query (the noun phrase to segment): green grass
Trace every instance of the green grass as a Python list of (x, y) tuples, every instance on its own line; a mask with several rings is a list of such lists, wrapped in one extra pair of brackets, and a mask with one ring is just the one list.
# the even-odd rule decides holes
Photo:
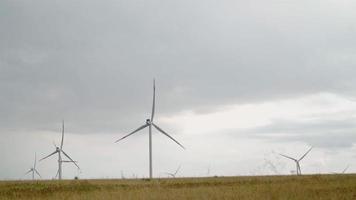
[(223, 199), (259, 199), (263, 200), (284, 199), (288, 200), (301, 199), (330, 199), (339, 200), (348, 199), (352, 200), (356, 199), (356, 175), (312, 175), (308, 176), (279, 176), (245, 177), (194, 178), (160, 179), (155, 179), (151, 181), (145, 180), (77, 180), (55, 181), (6, 181), (0, 182), (0, 199), (67, 199), (109, 199), (170, 199), (214, 199), (218, 200)]

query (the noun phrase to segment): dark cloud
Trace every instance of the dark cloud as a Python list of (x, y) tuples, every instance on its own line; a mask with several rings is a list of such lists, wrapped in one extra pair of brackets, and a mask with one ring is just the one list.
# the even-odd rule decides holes
[(354, 56), (356, 52), (354, 47), (356, 42), (353, 10), (328, 3), (321, 3), (317, 6), (309, 2), (294, 3), (282, 1), (259, 2), (227, 1), (102, 1), (23, 1), (1, 1), (0, 6), (1, 15), (0, 48), (0, 128), (5, 129), (53, 129), (62, 118), (73, 124), (73, 129), (78, 132), (116, 131), (142, 123), (150, 111), (151, 101), (151, 82), (153, 77), (157, 78), (158, 110), (161, 115), (170, 115), (182, 110), (209, 111), (220, 105), (232, 103), (249, 103), (290, 97), (323, 91), (353, 95), (355, 90), (355, 80), (353, 76), (356, 72)]

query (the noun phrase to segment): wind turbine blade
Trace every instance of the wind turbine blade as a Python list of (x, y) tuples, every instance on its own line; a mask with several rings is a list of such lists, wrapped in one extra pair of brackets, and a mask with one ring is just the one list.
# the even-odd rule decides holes
[(24, 174), (25, 175), (26, 175), (30, 173), (31, 171), (32, 173), (32, 169), (31, 169)]
[(80, 168), (75, 161), (71, 158), (62, 150), (60, 151), (72, 162), (74, 162), (72, 163), (76, 165), (79, 170)]
[(313, 148), (312, 146), (298, 161), (301, 161)]
[(298, 163), (299, 175), (302, 175), (301, 168), (299, 162)]
[(152, 109), (151, 118), (151, 122), (153, 122), (153, 120), (155, 112), (155, 78), (153, 81), (153, 102)]
[(62, 137), (61, 144), (60, 148), (62, 149), (64, 140), (64, 119), (62, 122)]
[(34, 166), (34, 170), (36, 167), (36, 161), (37, 163), (36, 154), (35, 152), (35, 157)]
[(179, 171), (181, 167), (180, 165), (175, 172), (174, 175), (176, 175)]
[(297, 160), (293, 158), (286, 155), (280, 154), (278, 154), (286, 158), (290, 159), (294, 161), (298, 161)]
[(147, 127), (148, 125), (149, 124), (144, 124), (146, 125), (143, 125), (132, 132), (125, 136), (121, 138), (114, 142), (116, 143), (124, 139), (137, 132)]
[(153, 123), (151, 124), (159, 131), (163, 134), (170, 138), (172, 140), (184, 149), (185, 149), (185, 147), (172, 137), (167, 133), (164, 131), (159, 127)]
[(40, 161), (41, 161), (57, 153), (57, 150), (55, 151), (49, 155), (39, 160)]
[(34, 168), (35, 173), (41, 178), (42, 178), (39, 172), (35, 169)]
[(174, 177), (174, 174), (170, 173), (165, 173), (168, 175), (172, 177)]
[(346, 172), (349, 167), (349, 164), (342, 172), (343, 175), (345, 172)]
[(59, 174), (59, 169), (58, 169), (56, 174), (55, 177), (56, 179)]

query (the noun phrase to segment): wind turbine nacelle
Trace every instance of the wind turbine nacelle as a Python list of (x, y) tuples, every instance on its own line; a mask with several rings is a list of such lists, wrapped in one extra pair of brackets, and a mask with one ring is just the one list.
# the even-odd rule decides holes
[(151, 120), (150, 119), (146, 119), (146, 124), (149, 125), (151, 124)]

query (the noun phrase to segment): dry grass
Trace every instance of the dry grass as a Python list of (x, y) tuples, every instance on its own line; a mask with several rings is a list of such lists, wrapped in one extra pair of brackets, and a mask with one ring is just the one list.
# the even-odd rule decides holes
[(214, 199), (218, 200), (225, 199), (261, 199), (265, 200), (282, 199), (290, 200), (299, 199), (331, 199), (335, 200), (352, 199), (356, 199), (356, 175), (313, 175), (309, 176), (277, 176), (255, 177), (232, 177), (210, 178), (191, 178), (146, 180), (79, 180), (57, 181), (39, 181), (35, 182), (27, 181), (10, 181), (0, 182), (0, 199), (55, 199), (72, 199), (76, 200), (81, 199), (116, 199), (178, 199)]

